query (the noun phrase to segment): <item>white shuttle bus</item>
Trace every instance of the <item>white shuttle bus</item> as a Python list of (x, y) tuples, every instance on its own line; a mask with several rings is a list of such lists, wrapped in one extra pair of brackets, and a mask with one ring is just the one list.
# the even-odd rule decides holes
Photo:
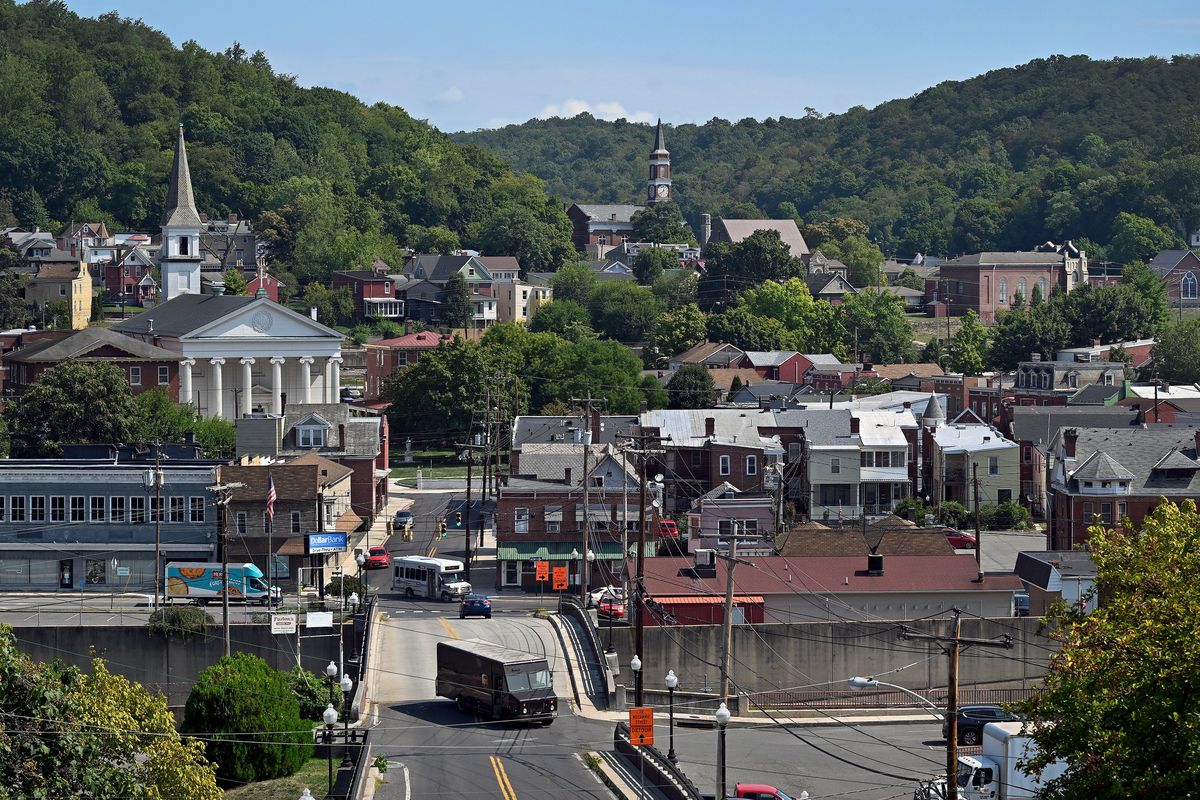
[(401, 591), (408, 597), (423, 597), (447, 602), (460, 599), (473, 591), (471, 585), (462, 578), (464, 567), (460, 560), (419, 556), (400, 556), (392, 558), (392, 591)]

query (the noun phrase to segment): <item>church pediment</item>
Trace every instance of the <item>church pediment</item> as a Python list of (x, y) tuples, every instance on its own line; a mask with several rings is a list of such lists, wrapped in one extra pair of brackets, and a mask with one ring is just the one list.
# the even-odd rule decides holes
[(344, 339), (344, 335), (286, 307), (265, 298), (238, 309), (225, 317), (220, 318), (181, 337), (185, 340), (200, 340), (217, 338), (230, 339), (307, 339), (337, 341)]

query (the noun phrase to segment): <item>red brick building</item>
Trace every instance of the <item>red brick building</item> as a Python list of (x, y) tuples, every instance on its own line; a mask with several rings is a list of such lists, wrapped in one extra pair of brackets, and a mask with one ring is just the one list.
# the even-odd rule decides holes
[(1087, 281), (1088, 270), (1086, 253), (1065, 249), (1061, 252), (985, 252), (961, 256), (939, 264), (939, 278), (926, 282), (936, 293), (931, 301), (948, 303), (950, 316), (962, 316), (969, 310), (976, 310), (982, 321), (990, 324), (995, 322), (997, 312), (1010, 308), (1018, 294), (1028, 304), (1036, 288), (1047, 300), (1054, 288), (1070, 291)]
[(364, 394), (364, 401), (368, 403), (380, 402), (384, 384), (388, 377), (397, 370), (406, 369), (417, 363), (422, 356), (444, 343), (454, 339), (451, 335), (434, 332), (424, 331), (415, 333), (408, 333), (400, 337), (369, 342), (365, 345), (367, 370)]
[(339, 271), (333, 274), (332, 286), (335, 291), (344, 288), (349, 290), (354, 300), (354, 321), (361, 322), (370, 319), (404, 319), (404, 301), (397, 296), (396, 291), (397, 280), (391, 276), (372, 270)]
[(179, 363), (182, 355), (103, 328), (88, 328), (60, 338), (41, 338), (25, 343), (2, 356), (6, 371), (5, 394), (9, 397), (19, 397), (45, 371), (69, 359), (93, 362), (98, 361), (112, 363), (123, 371), (135, 395), (154, 389), (162, 389), (177, 403), (179, 396)]
[(1164, 282), (1169, 304), (1174, 307), (1193, 306), (1200, 304), (1200, 257), (1192, 250), (1167, 250), (1159, 253), (1148, 265), (1154, 270)]

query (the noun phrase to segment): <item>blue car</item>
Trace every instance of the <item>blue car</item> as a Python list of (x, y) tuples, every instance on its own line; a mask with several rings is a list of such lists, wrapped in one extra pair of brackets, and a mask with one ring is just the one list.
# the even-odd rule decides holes
[(487, 596), (478, 594), (468, 594), (463, 598), (460, 608), (460, 620), (469, 616), (481, 616), (490, 619), (492, 615), (491, 602)]

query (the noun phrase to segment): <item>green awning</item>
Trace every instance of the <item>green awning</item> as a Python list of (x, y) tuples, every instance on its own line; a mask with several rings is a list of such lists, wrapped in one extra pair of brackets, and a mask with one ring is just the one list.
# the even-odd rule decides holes
[[(531, 541), (503, 544), (497, 547), (497, 561), (532, 560), (557, 561), (572, 561), (572, 551), (579, 553), (582, 549), (582, 543), (562, 542)], [(591, 548), (599, 560), (616, 561), (621, 559), (621, 545), (617, 542), (606, 542), (602, 541), (593, 543)], [(656, 543), (647, 541), (645, 554), (652, 557), (656, 551)], [(629, 556), (635, 556), (637, 547), (636, 542), (630, 542)]]

